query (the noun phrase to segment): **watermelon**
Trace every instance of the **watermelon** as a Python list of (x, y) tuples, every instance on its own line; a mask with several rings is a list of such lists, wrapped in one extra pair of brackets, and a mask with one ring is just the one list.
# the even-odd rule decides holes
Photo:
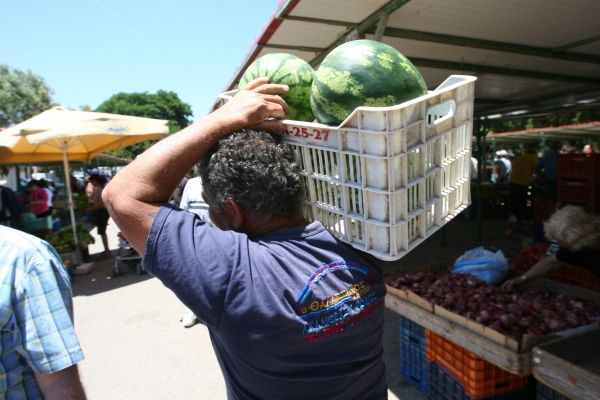
[(289, 106), (288, 119), (313, 122), (314, 118), (310, 103), (310, 94), (313, 81), (314, 73), (312, 66), (300, 58), (291, 54), (285, 53), (271, 53), (263, 56), (254, 61), (247, 69), (242, 76), (239, 83), (238, 88), (242, 89), (251, 81), (260, 77), (268, 77), (271, 83), (285, 84), (289, 86), (289, 91), (283, 98)]
[(426, 94), (427, 88), (423, 77), (413, 64), (403, 55), (392, 47), (380, 42), (369, 40), (356, 40), (342, 44), (330, 52), (323, 60), (315, 74), (310, 97), (312, 110), (318, 122), (330, 125), (339, 125), (357, 106), (392, 106)]

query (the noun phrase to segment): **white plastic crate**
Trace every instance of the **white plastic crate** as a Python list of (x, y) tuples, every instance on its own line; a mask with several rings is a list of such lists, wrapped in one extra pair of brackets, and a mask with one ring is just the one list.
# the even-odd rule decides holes
[[(290, 145), (300, 166), (306, 191), (305, 215), (311, 220), (318, 220), (341, 240), (382, 260), (391, 261), (401, 258), (470, 204), (470, 169), (474, 90), (475, 77), (452, 75), (435, 90), (423, 96), (392, 107), (359, 107), (338, 127), (285, 119), (287, 133), (282, 140)], [(234, 91), (221, 94), (225, 101), (233, 95)]]

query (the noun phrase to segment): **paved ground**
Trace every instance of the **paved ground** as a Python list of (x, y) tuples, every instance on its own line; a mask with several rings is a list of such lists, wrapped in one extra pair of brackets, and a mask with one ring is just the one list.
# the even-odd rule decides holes
[[(226, 399), (224, 384), (205, 326), (199, 325), (185, 330), (179, 322), (183, 307), (176, 297), (157, 280), (148, 275), (139, 275), (126, 269), (122, 276), (112, 277), (113, 260), (108, 259), (96, 262), (94, 271), (86, 275), (75, 276), (73, 285), (76, 328), (87, 359), (80, 366), (83, 383), (90, 399), (130, 400), (135, 399), (153, 400), (164, 399)], [(108, 230), (110, 249), (117, 249), (116, 229), (112, 220)], [(89, 248), (93, 258), (97, 257), (101, 250), (101, 244), (97, 243)]]
[[(139, 275), (126, 269), (122, 276), (112, 277), (112, 259), (98, 260), (102, 245), (98, 242), (89, 248), (96, 266), (90, 274), (75, 276), (73, 285), (76, 328), (87, 359), (80, 365), (83, 382), (90, 399), (142, 399), (146, 400), (181, 399), (203, 399), (218, 400), (226, 398), (223, 379), (212, 349), (206, 328), (200, 324), (187, 330), (178, 322), (184, 308), (176, 297), (157, 280), (148, 275)], [(389, 264), (388, 268), (403, 268), (449, 262), (466, 249), (475, 246), (475, 224), (462, 218), (449, 226), (447, 232), (441, 232), (413, 251), (400, 262)], [(424, 395), (402, 379), (399, 364), (399, 318), (391, 312), (387, 312), (384, 340), (390, 399), (426, 399)], [(498, 233), (503, 223), (486, 223), (486, 243), (501, 243), (504, 238)], [(117, 229), (111, 220), (108, 231), (111, 249), (117, 249)]]

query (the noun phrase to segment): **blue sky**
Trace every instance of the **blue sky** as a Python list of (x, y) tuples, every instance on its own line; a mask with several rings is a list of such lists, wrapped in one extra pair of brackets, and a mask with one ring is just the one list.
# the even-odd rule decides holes
[(0, 62), (11, 67), (30, 71), (42, 77), (53, 90), (53, 101), (70, 108), (88, 105), (94, 108), (117, 92), (155, 92), (161, 89), (176, 92), (181, 100), (191, 105), (196, 120), (206, 114), (219, 93), (224, 89), (277, 9), (279, 0), (5, 0), (1, 0), (3, 37), (0, 43)]

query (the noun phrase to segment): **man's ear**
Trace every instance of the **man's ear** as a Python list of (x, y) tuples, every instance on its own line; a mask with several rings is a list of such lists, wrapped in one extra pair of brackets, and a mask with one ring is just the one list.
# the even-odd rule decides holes
[(241, 206), (233, 199), (229, 198), (224, 200), (224, 209), (232, 228), (237, 231), (243, 226), (245, 218), (245, 214)]

